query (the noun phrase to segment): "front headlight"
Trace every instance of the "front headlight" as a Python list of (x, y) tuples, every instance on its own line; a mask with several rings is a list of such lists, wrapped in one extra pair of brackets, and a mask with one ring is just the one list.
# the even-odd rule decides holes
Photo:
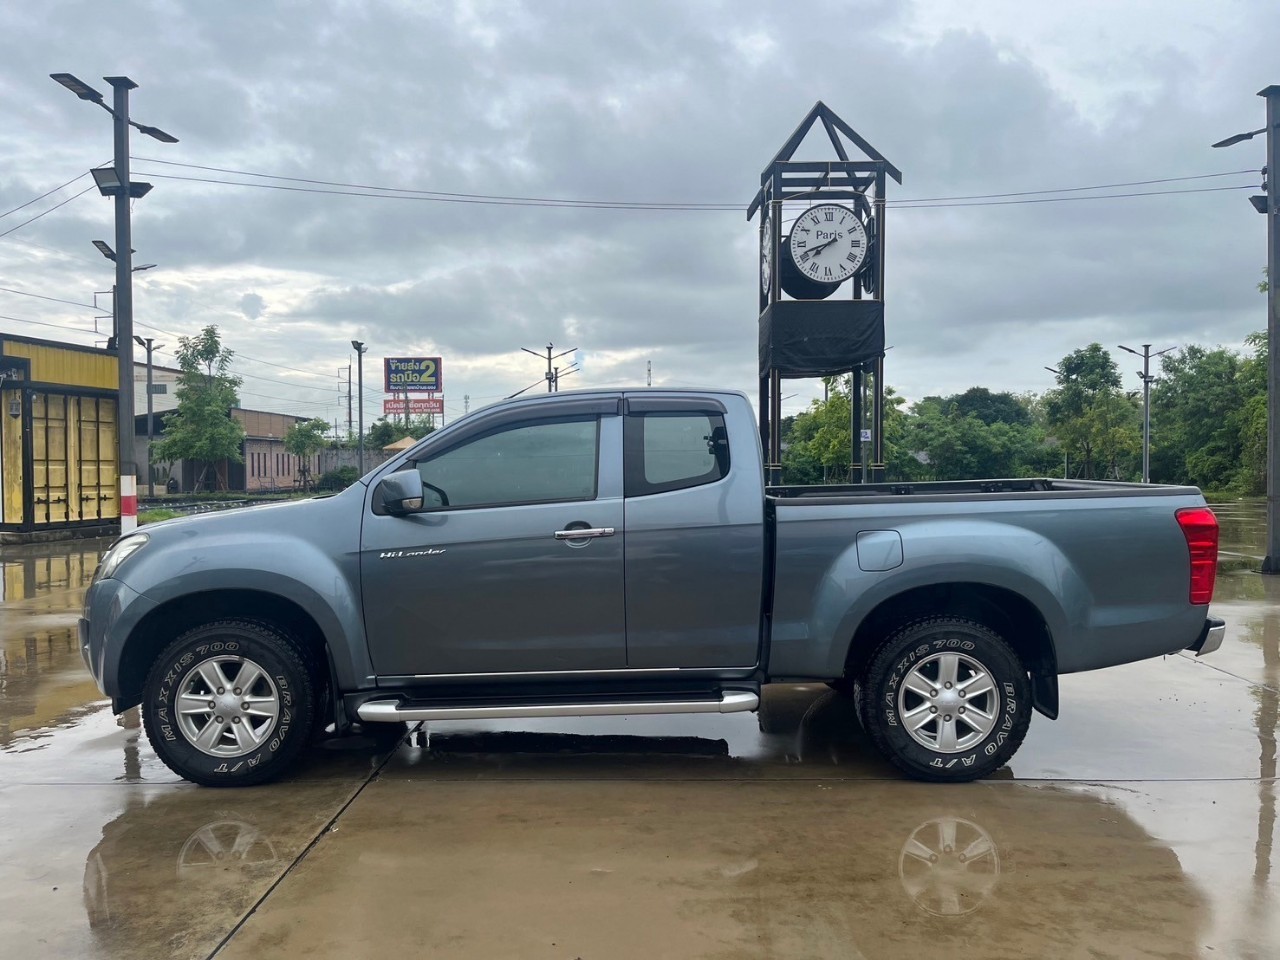
[(118, 541), (109, 549), (100, 562), (94, 579), (106, 579), (111, 578), (123, 562), (144, 546), (149, 540), (149, 536), (145, 534), (135, 534)]

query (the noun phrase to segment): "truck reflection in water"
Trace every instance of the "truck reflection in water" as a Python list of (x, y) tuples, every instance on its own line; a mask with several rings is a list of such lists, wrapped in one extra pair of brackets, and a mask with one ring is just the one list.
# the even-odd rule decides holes
[(930, 819), (917, 827), (903, 845), (898, 864), (899, 879), (904, 890), (916, 905), (929, 914), (941, 917), (956, 917), (975, 911), (995, 889), (999, 881), (1001, 867), (998, 848), (985, 829), (972, 821), (961, 817), (946, 816)]
[[(421, 748), (405, 745), (384, 776), (393, 790), (368, 789), (317, 850), (339, 863), (341, 893), (300, 867), (275, 895), (295, 900), (305, 885), (305, 931), (294, 935), (340, 944), (355, 919), (376, 930), (390, 910), (402, 926), (390, 942), (414, 936), (415, 930), (447, 931), (482, 952), (501, 941), (501, 922), (477, 928), (458, 904), (546, 903), (544, 919), (570, 940), (601, 923), (619, 931), (661, 927), (700, 955), (703, 934), (742, 955), (768, 943), (775, 956), (830, 955), (891, 959), (925, 943), (940, 957), (976, 944), (1004, 945), (987, 956), (1180, 956), (1194, 953), (1205, 922), (1205, 903), (1170, 849), (1149, 836), (1119, 805), (1093, 790), (993, 781), (958, 787), (905, 784), (869, 766), (867, 744), (847, 730), (844, 699), (810, 694), (808, 708), (790, 711), (790, 730), (769, 735), (786, 749), (753, 760), (732, 756), (724, 740), (513, 731), (436, 733)], [(85, 866), (85, 906), (98, 944), (107, 956), (205, 956), (297, 857), (327, 818), (297, 782), (264, 792), (167, 790), (135, 801), (103, 831)], [(425, 863), (449, 892), (442, 900), (385, 884), (386, 876), (423, 870)], [(604, 886), (560, 898), (561, 883), (590, 877), (630, 884), (587, 912), (574, 898), (603, 896)], [(219, 903), (216, 917), (191, 908), (198, 903)]]

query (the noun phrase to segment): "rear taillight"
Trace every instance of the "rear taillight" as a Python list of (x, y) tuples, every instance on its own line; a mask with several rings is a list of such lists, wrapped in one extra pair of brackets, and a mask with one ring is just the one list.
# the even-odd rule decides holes
[(1189, 600), (1191, 604), (1207, 604), (1211, 601), (1215, 582), (1219, 537), (1218, 523), (1212, 511), (1206, 507), (1178, 509), (1175, 516), (1187, 543), (1190, 562), (1190, 577)]

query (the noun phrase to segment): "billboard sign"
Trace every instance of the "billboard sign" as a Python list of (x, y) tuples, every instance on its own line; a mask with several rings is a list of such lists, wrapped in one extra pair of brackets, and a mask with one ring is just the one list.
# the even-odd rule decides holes
[(413, 415), (444, 414), (444, 401), (442, 397), (428, 397), (426, 398), (396, 399), (383, 399), (383, 415), (402, 415), (406, 413)]
[(421, 357), (419, 358), (384, 358), (384, 390), (388, 393), (418, 392), (437, 393), (442, 391), (441, 357)]

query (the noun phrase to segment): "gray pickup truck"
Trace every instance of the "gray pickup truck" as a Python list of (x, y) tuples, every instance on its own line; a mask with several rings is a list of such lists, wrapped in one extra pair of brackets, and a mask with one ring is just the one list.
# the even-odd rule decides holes
[(336, 496), (165, 522), (119, 539), (104, 556), (86, 598), (79, 636), (85, 662), (117, 712), (138, 704), (156, 753), (180, 776), (210, 786), (247, 785), (278, 777), (319, 732), (402, 732), (405, 721), (756, 710), (766, 683), (823, 682), (854, 698), (861, 723), (887, 758), (914, 778), (971, 781), (1008, 762), (1026, 735), (1033, 709), (1057, 717), (1057, 676), (1190, 649), (1205, 654), (1220, 645), (1225, 625), (1208, 615), (1217, 555), (1217, 523), (1196, 488), (1040, 479), (765, 489), (754, 413), (745, 395), (724, 391), (617, 390), (563, 393), (498, 403), (439, 430)]

